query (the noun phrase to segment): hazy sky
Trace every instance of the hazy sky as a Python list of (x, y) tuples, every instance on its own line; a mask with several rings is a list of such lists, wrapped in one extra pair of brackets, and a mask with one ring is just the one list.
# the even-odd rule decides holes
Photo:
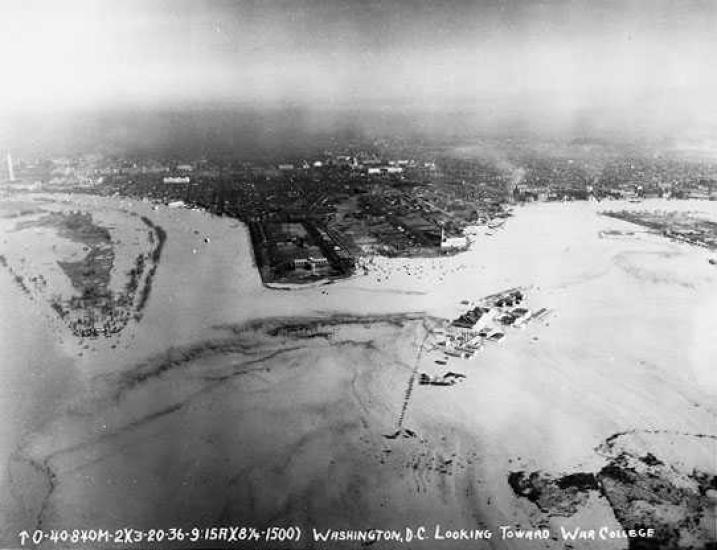
[(553, 116), (572, 116), (583, 110), (616, 114), (648, 109), (651, 115), (666, 118), (683, 117), (717, 119), (713, 98), (717, 97), (717, 1), (556, 1), (532, 2), (525, 0), (462, 1), (330, 0), (317, 1), (169, 0), (0, 0), (0, 108), (9, 111), (140, 105), (226, 102), (344, 107), (409, 106), (430, 109), (486, 109), (546, 110)]

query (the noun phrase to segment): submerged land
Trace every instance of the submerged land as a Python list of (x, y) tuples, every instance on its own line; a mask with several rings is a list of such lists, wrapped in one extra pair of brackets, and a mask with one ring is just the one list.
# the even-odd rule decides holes
[(716, 2), (527, 0), (298, 0), (106, 1), (4, 0), (0, 2), (0, 48), (4, 80), (0, 88), (0, 550), (228, 550), (717, 550), (717, 92)]
[[(446, 257), (366, 258), (352, 277), (288, 292), (265, 287), (257, 270), (247, 226), (232, 218), (126, 198), (78, 194), (15, 193), (2, 200), (2, 308), (3, 373), (2, 418), (2, 542), (13, 546), (21, 530), (128, 527), (139, 529), (227, 525), (300, 526), (308, 538), (312, 530), (401, 529), (420, 526), (495, 531), (484, 547), (522, 548), (527, 542), (500, 535), (502, 528), (550, 534), (534, 545), (549, 548), (705, 548), (715, 540), (715, 393), (715, 269), (706, 250), (604, 213), (680, 211), (706, 221), (717, 221), (716, 203), (703, 201), (583, 202), (537, 203), (515, 207), (514, 214), (489, 236), (476, 234), (468, 250)], [(500, 308), (478, 341), (449, 337), (457, 319), (474, 322), (491, 307)], [(93, 328), (114, 317), (118, 330), (100, 334), (78, 332), (79, 312), (95, 311)], [(486, 296), (520, 287), (522, 302), (487, 307)], [(565, 539), (562, 533), (604, 529), (617, 535), (607, 540)], [(411, 547), (466, 547), (468, 543), (446, 540), (413, 541)], [(652, 528), (652, 538), (626, 538), (621, 533)], [(335, 547), (306, 538), (292, 547)], [(522, 324), (523, 309), (540, 315)]]

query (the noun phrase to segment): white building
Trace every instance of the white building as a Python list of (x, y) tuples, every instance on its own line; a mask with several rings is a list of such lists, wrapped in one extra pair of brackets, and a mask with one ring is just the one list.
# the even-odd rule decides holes
[(467, 247), (468, 242), (467, 237), (463, 236), (458, 236), (454, 237), (444, 237), (441, 242), (441, 250), (461, 249)]
[(186, 176), (167, 176), (162, 179), (165, 184), (183, 184), (190, 183), (190, 177)]

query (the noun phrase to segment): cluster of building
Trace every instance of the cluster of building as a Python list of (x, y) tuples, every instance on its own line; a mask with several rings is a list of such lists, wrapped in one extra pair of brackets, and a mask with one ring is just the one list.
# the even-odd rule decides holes
[[(486, 343), (500, 342), (504, 339), (508, 327), (522, 328), (529, 322), (545, 318), (550, 312), (546, 307), (534, 311), (524, 306), (525, 294), (520, 288), (513, 288), (483, 298), (476, 303), (466, 300), (461, 303), (469, 308), (452, 321), (445, 322), (443, 328), (433, 331), (441, 336), (437, 348), (444, 358), (433, 361), (440, 366), (446, 366), (451, 358), (470, 359), (483, 349)], [(420, 385), (443, 386), (451, 386), (467, 378), (463, 373), (448, 371), (441, 374), (430, 375), (422, 372), (418, 381)]]
[(420, 172), (432, 171), (436, 170), (435, 161), (430, 160), (418, 161), (414, 159), (388, 159), (373, 153), (363, 151), (355, 154), (341, 154), (335, 155), (330, 152), (325, 152), (321, 159), (311, 161), (303, 160), (297, 162), (281, 163), (277, 165), (265, 167), (265, 175), (276, 175), (282, 173), (287, 173), (317, 170), (322, 170), (334, 167), (348, 168), (358, 174), (371, 177), (382, 176), (395, 176)]
[(476, 304), (466, 301), (469, 308), (446, 326), (444, 343), (445, 355), (464, 358), (473, 357), (476, 352), (481, 350), (484, 342), (501, 342), (505, 336), (505, 329), (512, 326), (518, 328), (525, 326), (529, 321), (544, 317), (549, 312), (544, 308), (535, 312), (521, 305), (526, 297), (521, 289), (510, 289), (505, 291), (485, 297)]
[(288, 223), (263, 224), (267, 242), (272, 244), (271, 255), (277, 270), (294, 270), (302, 268), (309, 269), (312, 273), (316, 273), (318, 267), (328, 266), (329, 261), (322, 253), (320, 247), (316, 245), (310, 237), (305, 226), (296, 222), (286, 222)]
[(307, 220), (299, 221), (295, 220), (282, 222), (250, 222), (250, 229), (256, 258), (262, 278), (266, 282), (284, 282), (299, 283), (317, 279), (345, 275), (353, 269), (354, 260), (351, 254), (340, 245), (326, 230)]
[[(489, 155), (482, 159), (479, 152), (457, 155), (448, 149), (409, 143), (377, 143), (324, 152), (306, 159), (239, 161), (235, 159), (175, 159), (118, 157), (97, 155), (16, 161), (8, 156), (7, 171), (16, 179), (71, 189), (80, 186), (83, 191), (128, 196), (157, 201), (177, 207), (201, 208), (218, 215), (235, 217), (249, 223), (253, 241), (267, 250), (257, 252), (257, 261), (271, 273), (292, 271), (313, 277), (327, 271), (347, 273), (353, 257), (366, 254), (397, 256), (426, 256), (450, 253), (467, 247), (466, 231), (474, 225), (488, 225), (509, 215), (509, 204), (518, 201), (649, 197), (656, 193), (671, 197), (717, 198), (717, 166), (659, 158), (605, 158), (586, 155), (576, 161), (553, 154), (539, 154), (527, 148), (499, 161)], [(265, 235), (270, 224), (295, 223), (312, 228), (313, 245), (301, 246)]]
[(592, 157), (579, 160), (547, 158), (524, 158), (525, 169), (519, 182), (515, 182), (512, 189), (513, 199), (519, 201), (584, 200), (662, 198), (717, 200), (717, 167), (713, 163), (658, 156), (621, 156), (603, 159), (597, 154)]

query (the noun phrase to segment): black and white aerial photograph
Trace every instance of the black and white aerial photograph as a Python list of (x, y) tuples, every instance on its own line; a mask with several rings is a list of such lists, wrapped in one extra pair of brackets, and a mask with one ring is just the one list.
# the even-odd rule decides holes
[(717, 550), (717, 2), (710, 0), (0, 0), (0, 548), (55, 550), (434, 550)]

